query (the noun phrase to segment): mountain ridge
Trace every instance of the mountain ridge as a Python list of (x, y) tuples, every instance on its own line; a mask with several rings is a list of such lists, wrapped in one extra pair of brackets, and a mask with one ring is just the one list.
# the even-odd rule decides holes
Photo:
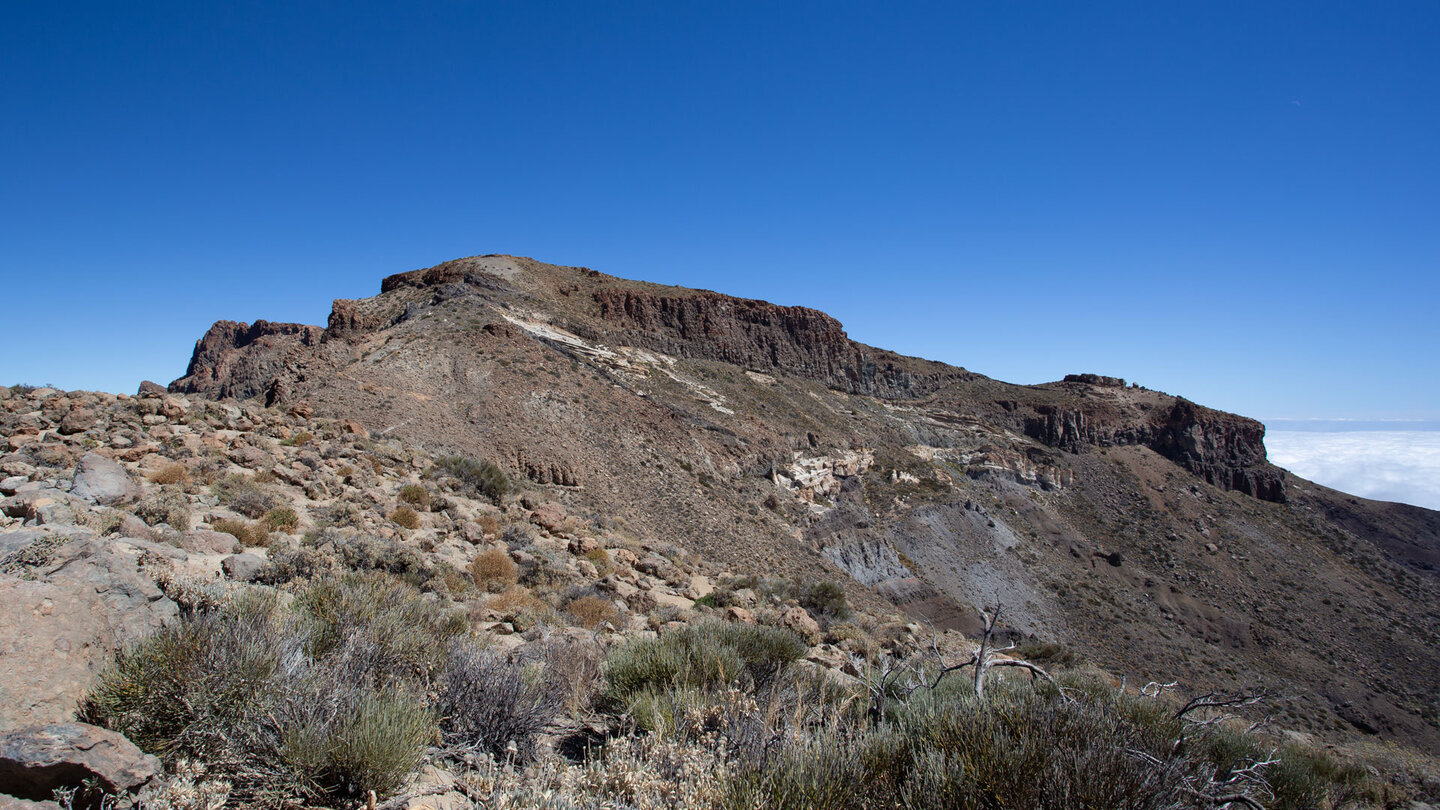
[(487, 458), (576, 512), (613, 516), (641, 534), (672, 539), (699, 554), (746, 568), (844, 579), (854, 599), (886, 601), (933, 625), (975, 632), (973, 607), (1001, 598), (1019, 634), (1072, 644), (1116, 668), (1204, 683), (1213, 664), (1273, 688), (1301, 684), (1300, 711), (1317, 727), (1335, 721), (1432, 746), (1440, 743), (1440, 683), (1415, 672), (1438, 671), (1440, 527), (1434, 513), (1351, 498), (1288, 475), (1266, 460), (1262, 423), (1108, 377), (1080, 374), (1042, 385), (1017, 385), (851, 341), (838, 321), (816, 310), (659, 285), (511, 256), (478, 256), (386, 277), (375, 298), (335, 301), (326, 325), (218, 322), (196, 345), (187, 374), (169, 386), (174, 393), (242, 399), (357, 421), (371, 432), (434, 450)]

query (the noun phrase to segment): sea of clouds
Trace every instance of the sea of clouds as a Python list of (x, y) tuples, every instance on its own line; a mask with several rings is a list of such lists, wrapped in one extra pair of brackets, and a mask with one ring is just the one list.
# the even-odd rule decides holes
[(1440, 511), (1440, 430), (1359, 430), (1331, 431), (1272, 429), (1267, 431), (1265, 441), (1270, 461), (1302, 477), (1341, 491), (1371, 499), (1403, 502)]

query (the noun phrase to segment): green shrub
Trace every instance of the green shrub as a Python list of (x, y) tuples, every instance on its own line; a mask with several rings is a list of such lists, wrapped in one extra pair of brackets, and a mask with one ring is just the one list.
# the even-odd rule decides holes
[(499, 466), (488, 460), (477, 460), (466, 456), (448, 455), (437, 460), (435, 466), (439, 470), (454, 477), (476, 492), (498, 504), (512, 491), (512, 485), (508, 476)]
[(261, 519), (271, 531), (276, 531), (289, 533), (294, 531), (299, 526), (299, 516), (293, 508), (288, 506), (279, 506), (268, 511)]
[(421, 509), (428, 509), (431, 503), (431, 493), (424, 486), (417, 484), (406, 484), (399, 489), (398, 499)]
[(1059, 643), (1031, 641), (1020, 645), (1014, 654), (1018, 657), (1036, 664), (1047, 667), (1055, 666), (1066, 667), (1074, 666), (1079, 660), (1078, 653)]
[(468, 631), (468, 622), (461, 613), (443, 608), (437, 600), (423, 597), (415, 588), (384, 574), (371, 573), (319, 580), (298, 594), (294, 604), (305, 620), (307, 652), (318, 659), (330, 656), (348, 644), (361, 643), (365, 648), (369, 667), (379, 676), (403, 675), (412, 680), (425, 682), (437, 672), (452, 641)]
[(604, 703), (610, 710), (621, 710), (645, 690), (663, 690), (687, 687), (705, 689), (738, 684), (748, 689), (766, 684), (809, 650), (804, 641), (790, 631), (778, 628), (711, 621), (705, 621), (669, 632), (657, 639), (639, 639), (620, 647), (607, 660)]
[(846, 620), (854, 614), (848, 605), (845, 593), (842, 587), (832, 582), (821, 582), (810, 587), (803, 592), (799, 600), (800, 604), (814, 616), (832, 620)]
[(217, 776), (233, 783), (232, 801), (241, 806), (293, 803), (351, 806), (370, 789), (382, 794), (395, 790), (420, 761), (425, 746), (438, 732), (437, 721), (422, 698), (438, 689), (446, 648), (464, 629), (464, 620), (402, 583), (380, 575), (321, 581), (301, 590), (288, 608), (271, 592), (244, 590), (214, 610), (195, 613), (118, 653), (81, 704), (81, 719), (120, 731), (143, 748), (173, 763), (182, 758), (199, 759)]

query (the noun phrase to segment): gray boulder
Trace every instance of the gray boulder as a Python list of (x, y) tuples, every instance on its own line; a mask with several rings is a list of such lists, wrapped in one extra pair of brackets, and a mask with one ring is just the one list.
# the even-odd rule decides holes
[(187, 552), (197, 554), (229, 554), (237, 544), (237, 538), (233, 535), (206, 529), (197, 529), (184, 532), (180, 545)]
[(42, 801), (51, 797), (57, 788), (79, 788), (92, 785), (107, 793), (136, 791), (161, 771), (160, 760), (144, 753), (128, 739), (115, 732), (83, 723), (66, 723), (22, 728), (0, 737), (0, 791), (22, 799)]
[(140, 490), (123, 466), (113, 460), (94, 453), (87, 453), (81, 459), (75, 474), (72, 494), (93, 503), (104, 505), (112, 505), (132, 502), (140, 496)]
[(222, 569), (227, 577), (238, 582), (252, 582), (260, 570), (266, 564), (266, 560), (258, 555), (245, 553), (232, 555), (223, 559), (221, 563)]
[(44, 527), (0, 534), (0, 657), (0, 730), (24, 725), (61, 722), (72, 718), (78, 701), (118, 646), (139, 640), (178, 618), (178, 608), (139, 566), (141, 552), (95, 536), (91, 531), (68, 527)]

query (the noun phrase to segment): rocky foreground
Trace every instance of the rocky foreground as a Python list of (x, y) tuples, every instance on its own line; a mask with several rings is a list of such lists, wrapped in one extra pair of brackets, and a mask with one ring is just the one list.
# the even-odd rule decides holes
[[(186, 807), (376, 804), (389, 808), (831, 806), (959, 806), (1004, 782), (1005, 760), (1028, 745), (1074, 753), (1069, 769), (1111, 776), (1134, 792), (1084, 800), (1160, 807), (1220, 807), (1228, 791), (1259, 807), (1391, 805), (1436, 798), (1440, 779), (1433, 762), (1416, 753), (1372, 744), (1329, 749), (1304, 733), (1275, 728), (1233, 742), (1219, 772), (1177, 755), (1180, 738), (1219, 757), (1209, 726), (1243, 737), (1250, 724), (1207, 712), (1148, 726), (1133, 719), (1168, 700), (1087, 667), (1057, 644), (1030, 644), (996, 658), (956, 631), (927, 629), (877, 600), (849, 600), (836, 584), (726, 569), (607, 515), (575, 513), (482, 459), (430, 454), (345, 419), (318, 417), (304, 403), (272, 408), (186, 397), (148, 386), (136, 397), (34, 388), (0, 389), (0, 808), (61, 802)], [(940, 679), (942, 667), (1022, 655), (1041, 668), (1044, 679), (999, 679), (995, 700), (1059, 736), (1041, 741), (1007, 737), (995, 763), (936, 766), (934, 757), (982, 755), (956, 741), (956, 725), (990, 716), (967, 687), (974, 670)], [(270, 661), (219, 700), (196, 685), (257, 660)], [(1041, 793), (1025, 806), (1079, 807), (1080, 798)], [(1005, 788), (1020, 797), (1030, 772)], [(867, 765), (882, 748), (892, 765)], [(1055, 731), (1083, 721), (1088, 733)]]

